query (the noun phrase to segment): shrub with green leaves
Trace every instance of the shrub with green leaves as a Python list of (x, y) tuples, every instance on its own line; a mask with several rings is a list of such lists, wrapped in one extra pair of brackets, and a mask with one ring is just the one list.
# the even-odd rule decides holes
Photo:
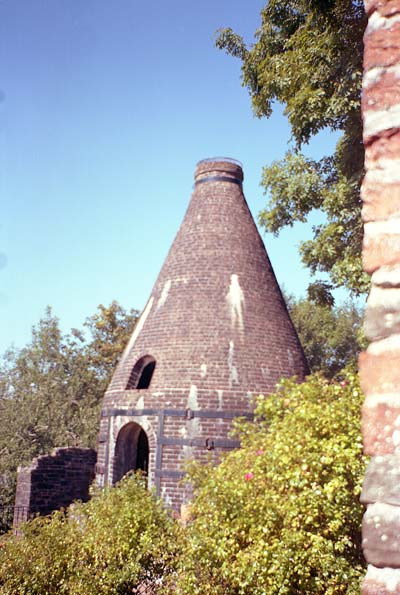
[(0, 595), (100, 595), (123, 595), (132, 594), (135, 588), (142, 583), (160, 584), (174, 569), (174, 563), (180, 527), (172, 520), (159, 501), (147, 490), (143, 478), (129, 477), (124, 479), (118, 487), (103, 491), (86, 504), (74, 504), (67, 513), (57, 512), (50, 517), (38, 518), (25, 525), (21, 539), (9, 538), (0, 549)]
[(362, 398), (356, 374), (347, 373), (340, 382), (330, 382), (315, 374), (302, 384), (287, 379), (281, 383), (276, 394), (257, 400), (255, 423), (238, 422), (236, 427), (243, 447), (229, 454), (218, 467), (193, 465), (189, 475), (196, 489), (192, 506), (193, 521), (184, 529), (175, 522), (147, 490), (142, 478), (124, 478), (119, 487), (104, 491), (85, 504), (74, 504), (66, 514), (58, 512), (47, 518), (38, 518), (26, 525), (21, 539), (8, 538), (0, 549), (0, 595), (131, 595), (139, 585), (153, 585), (152, 593), (182, 595), (359, 595), (359, 579), (364, 574), (360, 530), (362, 510), (358, 500), (365, 468), (359, 425)]
[(300, 386), (293, 380), (284, 380), (274, 395), (259, 399), (256, 409), (256, 423), (237, 423), (237, 429), (242, 441), (242, 448), (228, 455), (217, 468), (194, 466), (190, 473), (196, 487), (196, 494), (192, 507), (193, 521), (187, 530), (187, 538), (179, 564), (179, 573), (174, 585), (175, 595), (307, 595), (359, 594), (359, 579), (364, 574), (360, 530), (362, 514), (359, 496), (365, 467), (359, 425), (359, 419), (362, 399), (356, 374), (348, 373), (341, 382), (329, 382), (319, 376), (312, 376)]

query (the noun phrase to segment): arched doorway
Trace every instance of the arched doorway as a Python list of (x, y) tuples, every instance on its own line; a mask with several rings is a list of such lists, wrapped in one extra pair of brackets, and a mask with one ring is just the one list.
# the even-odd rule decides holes
[(130, 422), (121, 428), (118, 435), (115, 448), (113, 471), (113, 485), (117, 482), (130, 471), (141, 470), (147, 474), (149, 461), (149, 445), (147, 435), (141, 426), (134, 422)]

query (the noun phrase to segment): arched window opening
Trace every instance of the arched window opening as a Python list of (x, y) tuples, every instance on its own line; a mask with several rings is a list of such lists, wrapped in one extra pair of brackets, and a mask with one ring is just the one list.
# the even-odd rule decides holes
[(146, 355), (139, 359), (134, 366), (132, 370), (127, 384), (125, 389), (145, 389), (149, 388), (156, 365), (155, 358), (149, 355)]
[(154, 370), (156, 365), (155, 361), (152, 361), (145, 366), (142, 371), (136, 388), (139, 389), (146, 389), (149, 387)]
[(145, 432), (138, 423), (131, 422), (124, 426), (120, 431), (117, 438), (114, 457), (113, 476), (113, 485), (117, 482), (130, 471), (141, 470), (147, 474), (149, 462), (149, 445), (147, 436)]

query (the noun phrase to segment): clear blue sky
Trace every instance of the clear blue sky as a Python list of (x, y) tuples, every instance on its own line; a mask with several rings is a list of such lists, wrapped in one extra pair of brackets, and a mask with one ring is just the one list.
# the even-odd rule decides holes
[[(32, 325), (43, 315), (46, 305), (51, 305), (64, 330), (81, 326), (84, 319), (95, 312), (97, 305), (117, 300), (125, 307), (143, 308), (187, 206), (191, 192), (195, 165), (202, 158), (222, 155), (239, 159), (244, 165), (246, 198), (255, 217), (266, 201), (259, 186), (262, 166), (284, 155), (290, 132), (279, 108), (270, 120), (258, 120), (253, 117), (247, 92), (240, 86), (240, 63), (214, 48), (214, 31), (223, 26), (231, 26), (251, 41), (258, 24), (262, 0), (204, 0), (200, 3), (181, 0), (142, 2), (133, 0), (4, 0), (0, 1), (0, 253), (0, 353), (12, 344), (20, 348), (28, 341)], [(311, 235), (308, 226), (297, 226), (277, 238), (264, 237), (279, 282), (296, 295), (304, 294), (309, 278), (297, 255), (297, 243)], [(324, 151), (329, 140), (325, 137), (313, 146), (317, 156)]]

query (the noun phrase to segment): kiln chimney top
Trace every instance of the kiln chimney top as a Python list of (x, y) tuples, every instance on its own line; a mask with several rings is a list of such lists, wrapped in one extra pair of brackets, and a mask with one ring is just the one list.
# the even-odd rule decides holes
[(242, 164), (238, 161), (234, 159), (225, 157), (213, 157), (211, 158), (204, 159), (198, 162), (195, 173), (195, 184), (202, 183), (208, 181), (230, 181), (241, 184), (243, 180), (243, 175)]

